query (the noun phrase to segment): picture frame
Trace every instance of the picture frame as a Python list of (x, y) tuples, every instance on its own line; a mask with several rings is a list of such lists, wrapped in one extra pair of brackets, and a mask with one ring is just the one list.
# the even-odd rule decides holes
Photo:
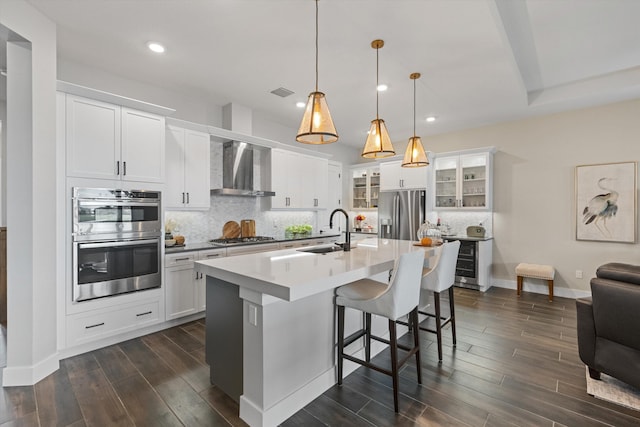
[(636, 189), (637, 177), (637, 162), (619, 162), (576, 166), (575, 171), (576, 240), (630, 243), (636, 243), (637, 211)]

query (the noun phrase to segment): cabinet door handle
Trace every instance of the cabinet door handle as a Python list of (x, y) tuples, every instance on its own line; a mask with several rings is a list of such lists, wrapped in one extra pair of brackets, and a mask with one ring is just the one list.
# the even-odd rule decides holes
[(183, 191), (182, 196), (182, 204), (185, 204), (185, 194)]
[(182, 258), (177, 258), (175, 259), (176, 263), (178, 261), (186, 261), (190, 259), (189, 257), (186, 257)]
[(219, 257), (220, 255), (219, 253), (216, 253), (212, 254), (208, 254), (207, 253), (206, 258), (210, 258)]
[(124, 177), (127, 173), (126, 172), (126, 161), (123, 161), (123, 175)]
[(97, 324), (85, 326), (85, 329), (89, 329), (97, 327), (102, 326), (106, 323), (102, 322)]
[(137, 317), (146, 316), (144, 315), (152, 314), (152, 311), (146, 311), (148, 312), (140, 313), (136, 314)]
[(120, 175), (120, 161), (116, 161), (116, 175)]
[(191, 203), (190, 202), (190, 193), (188, 192), (186, 193), (187, 197), (187, 204)]

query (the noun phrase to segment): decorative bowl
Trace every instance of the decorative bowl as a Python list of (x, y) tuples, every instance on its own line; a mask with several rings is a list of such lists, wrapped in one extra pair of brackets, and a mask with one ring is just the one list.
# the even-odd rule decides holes
[(171, 247), (175, 245), (176, 244), (176, 240), (174, 239), (169, 239), (165, 240), (165, 247)]

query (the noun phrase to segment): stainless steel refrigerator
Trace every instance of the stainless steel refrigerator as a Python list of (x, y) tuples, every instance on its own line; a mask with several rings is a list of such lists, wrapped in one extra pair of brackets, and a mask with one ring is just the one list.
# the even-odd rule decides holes
[(379, 226), (379, 236), (382, 238), (387, 238), (417, 241), (417, 230), (425, 222), (426, 200), (426, 190), (401, 190), (403, 191), (383, 192), (379, 194), (378, 214)]

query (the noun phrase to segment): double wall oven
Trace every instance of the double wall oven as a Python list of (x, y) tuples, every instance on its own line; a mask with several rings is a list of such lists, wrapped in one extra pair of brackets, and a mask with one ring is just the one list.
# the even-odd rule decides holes
[(161, 210), (161, 193), (157, 191), (81, 188), (73, 188), (72, 205), (73, 229), (72, 234), (73, 256), (73, 301), (77, 302), (157, 287), (161, 287), (161, 253), (162, 243)]

